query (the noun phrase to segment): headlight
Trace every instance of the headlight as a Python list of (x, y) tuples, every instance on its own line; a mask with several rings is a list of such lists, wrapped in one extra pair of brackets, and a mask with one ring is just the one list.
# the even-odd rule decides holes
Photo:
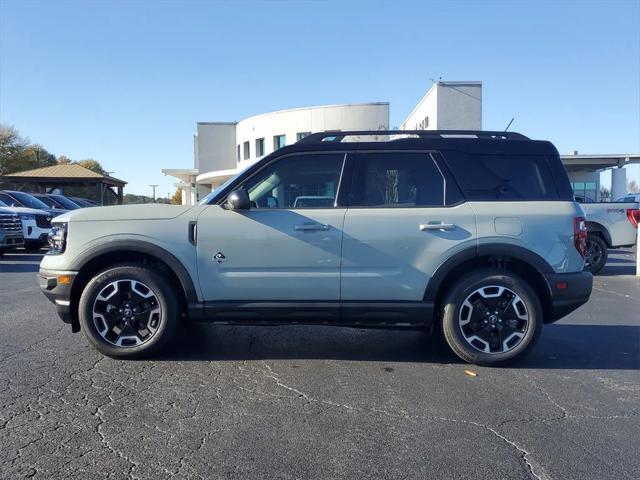
[(35, 220), (35, 215), (31, 214), (19, 214), (20, 219), (23, 220)]
[(67, 223), (57, 223), (52, 225), (51, 231), (48, 237), (50, 248), (49, 253), (63, 253), (66, 246), (67, 232)]

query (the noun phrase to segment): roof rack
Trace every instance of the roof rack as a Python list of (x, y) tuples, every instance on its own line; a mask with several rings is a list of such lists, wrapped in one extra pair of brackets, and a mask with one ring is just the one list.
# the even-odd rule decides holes
[(414, 135), (423, 138), (475, 138), (505, 140), (528, 140), (529, 138), (519, 133), (514, 132), (469, 130), (375, 130), (353, 131), (329, 131), (314, 133), (301, 139), (297, 143), (337, 142), (342, 142), (346, 136), (373, 136), (386, 135), (390, 136), (409, 135)]

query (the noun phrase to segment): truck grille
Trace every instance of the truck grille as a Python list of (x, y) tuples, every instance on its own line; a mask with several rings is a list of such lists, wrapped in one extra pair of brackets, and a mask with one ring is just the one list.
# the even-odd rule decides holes
[(51, 228), (51, 216), (47, 215), (36, 215), (36, 225), (40, 228)]
[(22, 234), (22, 224), (19, 217), (17, 215), (9, 214), (0, 214), (0, 230), (2, 230), (8, 234)]

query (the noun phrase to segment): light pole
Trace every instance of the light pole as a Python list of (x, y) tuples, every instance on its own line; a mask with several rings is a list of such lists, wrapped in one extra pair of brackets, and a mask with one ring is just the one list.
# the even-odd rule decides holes
[(153, 191), (153, 203), (155, 203), (156, 197), (156, 193), (155, 195), (156, 189), (157, 186), (158, 188), (158, 184), (151, 184), (150, 187), (152, 187)]

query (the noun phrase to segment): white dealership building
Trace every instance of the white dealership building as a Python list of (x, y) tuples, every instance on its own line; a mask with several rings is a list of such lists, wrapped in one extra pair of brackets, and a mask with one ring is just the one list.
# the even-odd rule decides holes
[[(197, 122), (194, 138), (194, 167), (184, 169), (162, 169), (163, 173), (175, 177), (181, 181), (175, 185), (182, 190), (183, 204), (192, 205), (213, 189), (246, 167), (283, 146), (294, 143), (310, 133), (341, 130), (389, 130), (389, 102), (372, 103), (332, 105), (289, 109), (252, 116), (237, 122)], [(434, 83), (398, 128), (402, 130), (482, 130), (482, 83), (473, 81), (439, 81)], [(600, 195), (600, 173), (603, 169), (612, 168), (612, 197), (616, 199), (626, 193), (626, 174), (624, 166), (631, 162), (640, 162), (640, 155), (573, 155), (562, 156), (576, 194), (598, 200)]]

